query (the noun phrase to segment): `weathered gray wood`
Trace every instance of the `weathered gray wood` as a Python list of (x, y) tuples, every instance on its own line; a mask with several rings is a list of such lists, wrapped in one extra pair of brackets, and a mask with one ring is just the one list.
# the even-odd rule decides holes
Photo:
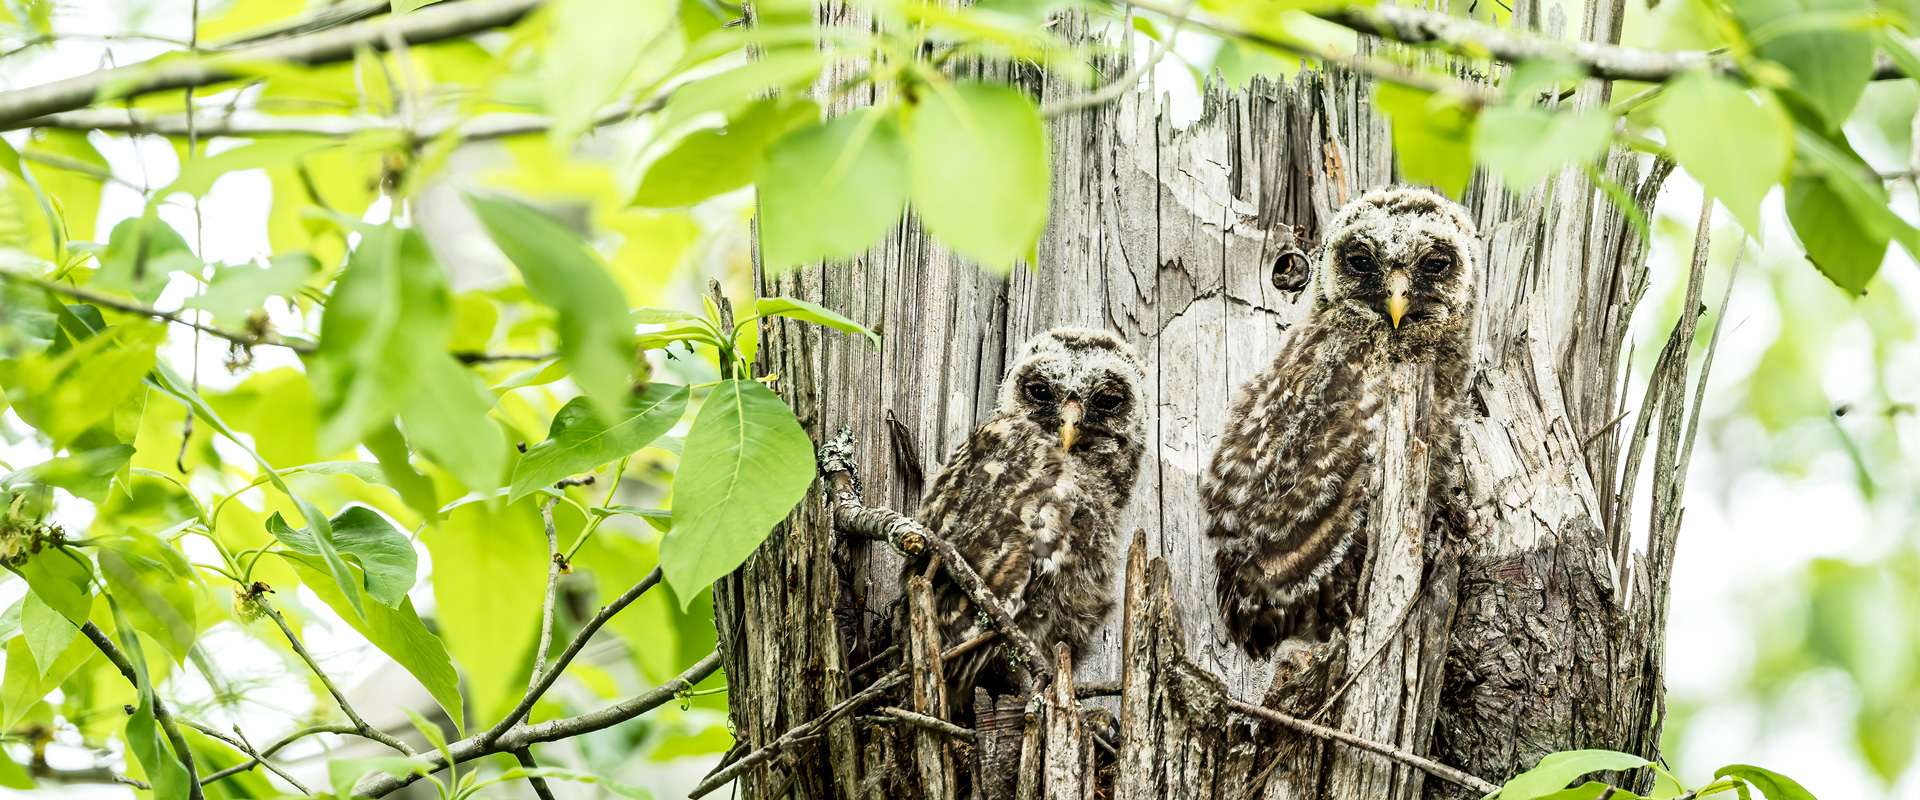
[[(944, 717), (947, 707), (940, 629), (935, 616), (931, 585), (927, 578), (917, 576), (909, 580), (907, 593), (908, 639), (906, 651), (912, 675), (910, 681), (913, 711), (926, 716)], [(930, 800), (953, 800), (956, 790), (954, 764), (945, 736), (932, 730), (916, 727), (912, 734), (914, 758), (924, 796)]]
[[(1159, 113), (1151, 88), (1050, 121), (1054, 196), (1036, 267), (998, 279), (944, 250), (910, 218), (865, 256), (759, 279), (757, 290), (819, 302), (881, 331), (882, 344), (788, 320), (763, 320), (759, 373), (780, 375), (775, 385), (817, 439), (851, 426), (869, 502), (912, 512), (909, 473), (934, 476), (955, 444), (989, 413), (1007, 353), (1027, 337), (1061, 324), (1112, 328), (1139, 349), (1149, 375), (1148, 457), (1120, 524), (1142, 530), (1113, 589), (1129, 610), (1145, 602), (1125, 582), (1163, 583), (1182, 629), (1182, 652), (1237, 699), (1302, 704), (1288, 712), (1302, 717), (1352, 678), (1320, 721), (1498, 781), (1556, 749), (1605, 746), (1654, 756), (1659, 650), (1651, 611), (1663, 590), (1631, 551), (1620, 452), (1637, 419), (1606, 428), (1627, 406), (1620, 394), (1622, 344), (1646, 285), (1645, 242), (1581, 168), (1569, 167), (1549, 183), (1517, 193), (1477, 177), (1463, 199), (1481, 228), (1481, 300), (1473, 354), (1476, 370), (1461, 440), (1463, 529), (1435, 534), (1426, 502), (1420, 374), (1399, 375), (1366, 551), (1297, 625), (1305, 643), (1288, 667), (1249, 660), (1218, 624), (1197, 482), (1216, 445), (1234, 390), (1269, 360), (1308, 307), (1304, 293), (1275, 288), (1272, 266), (1300, 229), (1310, 244), (1343, 201), (1394, 179), (1388, 124), (1372, 111), (1370, 86), (1351, 74), (1304, 72), (1291, 83), (1207, 88), (1199, 121), (1177, 128)], [(737, 724), (756, 747), (856, 691), (871, 677), (847, 677), (843, 668), (880, 652), (898, 587), (899, 560), (888, 548), (834, 538), (815, 496), (715, 595)], [(1126, 613), (1111, 618), (1074, 667), (1079, 681), (1121, 681), (1115, 707), (1120, 727), (1116, 798), (1459, 796), (1406, 768), (1233, 718), (1194, 723), (1152, 663), (1167, 640)], [(904, 744), (882, 757), (846, 722), (795, 762), (794, 798), (850, 798), (863, 770), (914, 770)], [(1595, 166), (1648, 207), (1667, 170), (1621, 150)], [(1080, 92), (1027, 68), (967, 66), (969, 73), (1020, 85), (1044, 102)], [(1621, 5), (1608, 0), (1582, 16), (1585, 38), (1617, 36)], [(741, 796), (763, 798), (783, 781), (748, 775)], [(1566, 16), (1532, 3), (1526, 24), (1551, 27)], [(1590, 82), (1569, 103), (1603, 104), (1605, 86)], [(864, 66), (848, 57), (821, 79), (838, 82)], [(914, 452), (893, 444), (890, 414)], [(846, 25), (868, 25), (852, 11), (835, 11)]]
[(1058, 643), (1054, 655), (1056, 677), (1046, 690), (1046, 730), (1043, 779), (1043, 797), (1047, 800), (1082, 800), (1087, 762), (1083, 729), (1073, 690), (1072, 651), (1065, 643)]

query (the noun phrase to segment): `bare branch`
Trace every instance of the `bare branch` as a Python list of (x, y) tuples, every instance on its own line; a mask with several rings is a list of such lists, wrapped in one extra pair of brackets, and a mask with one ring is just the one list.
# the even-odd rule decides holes
[(832, 707), (823, 715), (792, 728), (765, 746), (749, 754), (704, 780), (689, 793), (688, 800), (697, 800), (729, 782), (742, 772), (779, 754), (783, 749), (812, 736), (827, 725), (862, 705), (880, 697), (885, 691), (907, 679), (909, 673), (904, 669), (898, 669), (877, 681), (863, 691)]
[[(318, 136), (344, 138), (371, 131), (406, 132), (400, 121), (387, 118), (360, 118), (344, 115), (272, 115), (245, 110), (195, 120), (199, 135), (252, 138), (282, 136)], [(0, 129), (39, 127), (177, 136), (186, 135), (186, 113), (137, 113), (130, 109), (99, 108), (68, 111), (0, 125)], [(552, 124), (551, 118), (539, 114), (497, 112), (468, 117), (446, 116), (424, 121), (410, 132), (417, 146), (450, 134), (464, 141), (480, 141), (545, 133)], [(663, 108), (671, 92), (662, 92), (640, 101), (625, 101), (609, 105), (596, 114), (594, 125), (605, 126), (655, 112)]]
[[(159, 723), (178, 759), (186, 770), (189, 787), (189, 800), (204, 800), (204, 794), (197, 776), (196, 764), (191, 750), (179, 729), (177, 722), (169, 712), (156, 687), (149, 686), (155, 720)], [(96, 624), (90, 621), (81, 627), (81, 631), (108, 659), (132, 685), (139, 689), (138, 673), (128, 658)]]
[(371, 726), (361, 718), (332, 679), (307, 650), (281, 614), (263, 595), (256, 595), (255, 599), (264, 613), (276, 623), (288, 640), (293, 650), (319, 679), (340, 708), (354, 726), (357, 734), (390, 747), (408, 756), (413, 756), (417, 753), (402, 741)]
[[(234, 727), (235, 738), (228, 736), (208, 726), (202, 725), (191, 720), (185, 720), (186, 724), (204, 734), (221, 741), (251, 757), (251, 763), (257, 763), (278, 775), (303, 794), (313, 795), (313, 791), (281, 768), (269, 761), (253, 748), (237, 726)], [(208, 780), (202, 780), (202, 785), (206, 784)]]
[(271, 333), (258, 337), (203, 324), (184, 317), (188, 310), (164, 311), (129, 300), (117, 298), (80, 287), (72, 286), (0, 269), (0, 279), (27, 284), (88, 303), (127, 313), (175, 323), (245, 346), (267, 345), (285, 347), (304, 354), (314, 352), (317, 346), (310, 342), (283, 339)]
[(540, 507), (549, 548), (548, 573), (542, 608), (541, 627), (529, 681), (529, 693), (539, 686), (546, 670), (546, 660), (551, 644), (558, 584), (564, 559), (559, 549), (558, 537), (553, 517), (553, 509), (558, 501), (558, 497), (550, 499)]
[(271, 756), (298, 740), (318, 733), (329, 733), (347, 735), (359, 735), (359, 731), (352, 725), (340, 724), (328, 724), (306, 727), (288, 734), (248, 760), (236, 765), (208, 775), (200, 780), (202, 786), (242, 772), (249, 771), (262, 763), (262, 758)]
[(994, 629), (1007, 638), (1024, 661), (1038, 692), (1049, 682), (1052, 662), (1017, 625), (974, 570), (950, 544), (927, 530), (917, 522), (890, 509), (863, 506), (851, 457), (853, 440), (851, 430), (843, 431), (821, 448), (820, 461), (822, 475), (829, 484), (828, 499), (835, 526), (846, 534), (886, 541), (905, 556), (913, 557), (927, 551), (939, 559), (942, 566), (976, 607), (986, 614)]
[[(561, 740), (604, 729), (637, 717), (667, 702), (719, 670), (721, 658), (717, 649), (677, 677), (654, 689), (607, 708), (574, 717), (516, 727), (488, 741), (484, 732), (450, 744), (448, 750), (457, 764), (497, 753), (510, 752), (537, 743)], [(375, 773), (364, 779), (353, 791), (356, 796), (380, 798), (419, 779), (419, 773), (409, 773), (400, 778), (383, 773)], [(437, 752), (421, 756), (436, 771), (447, 766), (446, 758)]]
[(213, 84), (243, 77), (247, 63), (284, 62), (300, 65), (315, 65), (350, 60), (359, 48), (387, 49), (391, 26), (399, 39), (409, 44), (431, 43), (515, 23), (540, 4), (540, 0), (470, 0), (429, 6), (402, 17), (370, 20), (199, 58), (144, 62), (0, 93), (0, 125), (9, 125), (49, 114), (83, 108), (99, 101), (104, 87), (116, 90), (113, 98)]
[(517, 706), (499, 723), (476, 738), (485, 743), (491, 743), (500, 738), (522, 720), (541, 696), (546, 692), (599, 628), (659, 582), (663, 574), (660, 568), (656, 567), (631, 588), (605, 606), (585, 624), (563, 652), (532, 686)]
[(1309, 736), (1342, 743), (1355, 748), (1376, 754), (1484, 795), (1497, 792), (1499, 787), (1463, 771), (1384, 744), (1361, 738), (1352, 734), (1306, 721), (1290, 715), (1227, 697), (1223, 700), (1232, 709), (1246, 715), (1272, 722)]
[(1048, 104), (1042, 107), (1041, 115), (1050, 118), (1078, 109), (1108, 103), (1133, 90), (1142, 77), (1158, 63), (1173, 47), (1180, 31), (1192, 9), (1195, 0), (1187, 0), (1169, 16), (1171, 24), (1161, 40), (1155, 46), (1146, 59), (1133, 66), (1130, 70), (1096, 91)]
[(948, 736), (972, 743), (976, 737), (975, 731), (938, 718), (891, 706), (883, 706), (878, 710), (882, 713), (894, 717), (913, 725), (941, 733)]

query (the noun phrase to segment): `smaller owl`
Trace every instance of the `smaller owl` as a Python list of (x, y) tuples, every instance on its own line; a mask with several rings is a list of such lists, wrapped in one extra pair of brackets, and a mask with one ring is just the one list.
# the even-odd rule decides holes
[[(1059, 327), (1022, 344), (999, 389), (996, 411), (961, 443), (934, 482), (917, 519), (931, 531), (950, 542), (973, 567), (1023, 631), (1045, 653), (1064, 642), (1077, 653), (1114, 606), (1112, 578), (1119, 549), (1115, 520), (1138, 476), (1145, 435), (1145, 373), (1133, 349), (1111, 332)], [(999, 647), (978, 648), (948, 664), (948, 696), (955, 711), (971, 704), (976, 683), (1006, 692), (1016, 677), (1005, 666)], [(989, 630), (960, 588), (941, 572), (934, 578), (935, 608), (949, 649)]]
[(1394, 363), (1413, 362), (1432, 366), (1432, 389), (1425, 418), (1432, 486), (1445, 486), (1456, 462), (1457, 416), (1468, 373), (1473, 312), (1476, 302), (1474, 225), (1463, 208), (1427, 189), (1400, 187), (1371, 192), (1342, 208), (1330, 226), (1315, 279), (1311, 318), (1293, 331), (1272, 363), (1242, 387), (1202, 486), (1209, 536), (1218, 540), (1216, 597), (1230, 632), (1252, 656), (1261, 657), (1281, 639), (1288, 608), (1319, 587), (1355, 544), (1364, 528), (1390, 375)]

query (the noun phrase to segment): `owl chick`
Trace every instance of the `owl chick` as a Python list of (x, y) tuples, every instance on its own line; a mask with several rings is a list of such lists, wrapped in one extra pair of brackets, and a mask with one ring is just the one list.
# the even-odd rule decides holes
[[(1115, 522), (1119, 509), (1127, 502), (1138, 474), (1145, 433), (1144, 371), (1133, 349), (1110, 332), (1059, 327), (1023, 343), (999, 390), (995, 413), (961, 442), (934, 482), (917, 519), (956, 547), (1023, 631), (1045, 653), (1063, 641), (1077, 653), (1113, 606), (1111, 579), (1118, 550)], [(995, 648), (983, 646), (948, 663), (949, 697), (956, 710), (971, 703), (977, 682), (1005, 691), (1012, 679)], [(936, 610), (949, 649), (988, 630), (958, 586), (940, 572), (934, 584)]]
[(1398, 187), (1371, 192), (1343, 207), (1330, 226), (1315, 282), (1310, 318), (1291, 335), (1271, 364), (1247, 382), (1237, 398), (1202, 487), (1210, 537), (1218, 539), (1216, 599), (1230, 631), (1251, 656), (1263, 657), (1281, 637), (1286, 610), (1321, 584), (1364, 530), (1373, 460), (1378, 449), (1389, 374), (1394, 361), (1432, 364), (1434, 380), (1429, 418), (1438, 441), (1429, 441), (1435, 486), (1445, 486), (1455, 463), (1456, 414), (1468, 375), (1472, 313), (1476, 302), (1474, 226), (1464, 209), (1439, 194), (1420, 188)]

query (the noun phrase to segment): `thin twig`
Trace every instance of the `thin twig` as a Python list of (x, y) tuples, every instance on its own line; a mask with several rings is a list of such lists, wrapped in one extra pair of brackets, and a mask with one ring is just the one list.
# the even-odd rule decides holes
[(999, 636), (999, 632), (995, 630), (989, 630), (958, 645), (942, 654), (943, 662), (952, 660), (992, 641)]
[(1355, 748), (1376, 754), (1484, 795), (1499, 791), (1499, 787), (1461, 770), (1441, 764), (1394, 747), (1358, 737), (1352, 734), (1297, 718), (1283, 713), (1227, 697), (1225, 701), (1230, 708), (1243, 714), (1275, 723), (1314, 737), (1339, 742)]
[(261, 764), (260, 757), (271, 757), (280, 750), (300, 739), (320, 733), (329, 733), (345, 735), (359, 735), (359, 731), (352, 725), (340, 724), (328, 724), (306, 727), (288, 734), (245, 762), (208, 775), (200, 780), (203, 786), (239, 773), (248, 771)]
[[(722, 660), (717, 649), (675, 678), (653, 689), (604, 709), (576, 716), (529, 725), (520, 725), (493, 739), (484, 739), (486, 734), (477, 734), (450, 744), (447, 749), (453, 763), (463, 763), (497, 753), (505, 753), (534, 744), (568, 739), (614, 726), (642, 715), (668, 702), (717, 671)], [(419, 780), (420, 773), (410, 772), (399, 777), (377, 772), (366, 777), (353, 791), (354, 796), (379, 798)], [(429, 765), (429, 771), (437, 771), (447, 766), (448, 758), (437, 751), (419, 756)]]
[(660, 581), (663, 573), (657, 566), (631, 588), (605, 606), (584, 625), (567, 647), (523, 697), (519, 704), (498, 724), (479, 736), (482, 742), (490, 744), (501, 737), (527, 714), (538, 699), (544, 694), (597, 630), (611, 618), (636, 600)]
[(515, 750), (513, 754), (524, 769), (529, 771), (527, 779), (534, 790), (539, 800), (555, 800), (553, 793), (544, 778), (530, 772), (539, 768), (531, 753), (530, 748), (523, 747)]
[(854, 696), (832, 707), (821, 716), (803, 723), (787, 731), (771, 742), (704, 780), (689, 793), (688, 800), (697, 800), (729, 782), (745, 770), (766, 761), (781, 752), (783, 748), (790, 747), (813, 734), (838, 718), (879, 697), (893, 686), (906, 680), (908, 672), (903, 668), (896, 670)]
[(882, 706), (879, 711), (913, 725), (931, 730), (968, 742), (973, 742), (976, 738), (976, 731), (955, 725), (945, 720), (893, 706)]
[(853, 437), (850, 429), (844, 429), (820, 449), (820, 470), (829, 487), (827, 497), (835, 527), (845, 534), (886, 541), (905, 556), (914, 557), (924, 552), (939, 558), (941, 565), (978, 610), (983, 611), (994, 629), (1011, 643), (1033, 680), (1036, 693), (1051, 680), (1052, 662), (1018, 626), (976, 572), (949, 543), (927, 530), (917, 522), (890, 509), (863, 506), (852, 459)]
[[(169, 712), (156, 687), (149, 685), (153, 714), (186, 772), (189, 786), (189, 800), (204, 800), (204, 794), (197, 776), (197, 768), (192, 752), (180, 730), (175, 719)], [(108, 659), (136, 689), (140, 688), (138, 674), (131, 661), (95, 623), (89, 621), (81, 627), (81, 631)]]
[(191, 310), (162, 311), (133, 301), (113, 297), (83, 288), (50, 281), (1, 269), (0, 279), (27, 284), (91, 304), (127, 313), (185, 325), (202, 332), (246, 346), (268, 345), (285, 347), (304, 354), (314, 352), (317, 346), (310, 342), (286, 340), (270, 333), (260, 337), (207, 325), (185, 318)]
[(1119, 77), (1096, 91), (1044, 105), (1041, 110), (1042, 115), (1049, 118), (1082, 108), (1106, 104), (1131, 91), (1144, 75), (1156, 65), (1172, 48), (1193, 7), (1195, 0), (1187, 0), (1169, 18), (1171, 23), (1162, 40), (1157, 43), (1147, 58)]
[(900, 652), (901, 646), (896, 644), (885, 649), (880, 653), (848, 671), (849, 677), (861, 674), (895, 656)]
[(552, 512), (559, 499), (551, 498), (542, 505), (541, 510), (549, 550), (548, 573), (542, 609), (541, 628), (528, 687), (530, 692), (541, 683), (546, 667), (546, 656), (551, 645), (558, 584), (561, 572), (562, 559)]
[(238, 738), (230, 737), (213, 728), (188, 720), (183, 720), (187, 725), (210, 737), (217, 739), (248, 755), (253, 762), (265, 767), (285, 780), (303, 794), (314, 794), (311, 790), (291, 775), (264, 757), (254, 749), (237, 726), (232, 729)]
[(411, 747), (402, 741), (371, 726), (358, 714), (330, 676), (317, 662), (279, 612), (263, 594), (255, 597), (260, 607), (276, 624), (283, 632), (293, 650), (319, 679), (361, 736), (383, 744), (408, 756), (418, 755)]

